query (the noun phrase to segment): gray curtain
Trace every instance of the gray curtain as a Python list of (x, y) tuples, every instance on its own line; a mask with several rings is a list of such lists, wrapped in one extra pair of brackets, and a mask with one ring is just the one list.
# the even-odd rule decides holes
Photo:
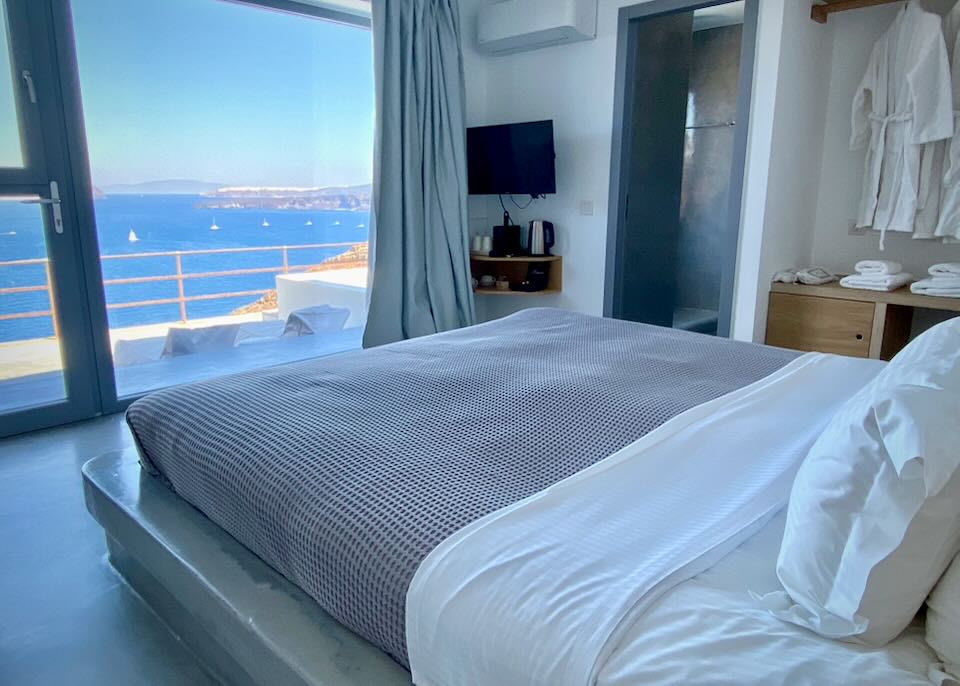
[(376, 121), (371, 229), (372, 282), (364, 346), (368, 347), (470, 325), (475, 321), (468, 246), (464, 85), (458, 0), (373, 0), (372, 7), (377, 116)]

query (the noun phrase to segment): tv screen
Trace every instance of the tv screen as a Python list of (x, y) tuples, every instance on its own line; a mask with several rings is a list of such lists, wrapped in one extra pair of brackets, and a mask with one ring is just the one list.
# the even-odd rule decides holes
[(512, 194), (537, 196), (556, 193), (553, 121), (534, 122), (471, 128), (467, 129), (468, 189), (470, 194), (479, 195)]

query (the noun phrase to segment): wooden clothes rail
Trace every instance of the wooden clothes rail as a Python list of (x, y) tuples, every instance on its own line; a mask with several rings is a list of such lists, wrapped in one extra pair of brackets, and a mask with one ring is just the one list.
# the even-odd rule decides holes
[(845, 11), (893, 3), (894, 2), (901, 2), (904, 0), (827, 0), (822, 4), (815, 4), (811, 9), (811, 19), (819, 23), (826, 23), (830, 14)]

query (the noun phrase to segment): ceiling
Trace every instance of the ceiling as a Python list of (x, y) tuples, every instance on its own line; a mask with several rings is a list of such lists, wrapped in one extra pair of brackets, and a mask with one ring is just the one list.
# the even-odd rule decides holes
[(333, 9), (360, 16), (369, 17), (371, 11), (370, 4), (370, 0), (294, 0), (300, 3), (328, 9)]

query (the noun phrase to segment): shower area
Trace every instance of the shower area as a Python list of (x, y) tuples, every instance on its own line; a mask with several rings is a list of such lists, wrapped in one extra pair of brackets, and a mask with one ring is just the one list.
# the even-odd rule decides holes
[(721, 326), (724, 279), (732, 279), (731, 248), (731, 183), (742, 170), (735, 162), (740, 98), (744, 3), (736, 2), (690, 12), (658, 16), (631, 24), (624, 99), (621, 172), (619, 177), (621, 217), (607, 250), (615, 275), (612, 286), (608, 281), (607, 315), (707, 334), (725, 333)]
[(742, 25), (733, 25), (694, 31), (685, 127), (679, 229), (677, 237), (676, 287), (672, 327), (712, 334), (717, 334), (723, 241), (727, 217), (730, 174), (733, 156)]

